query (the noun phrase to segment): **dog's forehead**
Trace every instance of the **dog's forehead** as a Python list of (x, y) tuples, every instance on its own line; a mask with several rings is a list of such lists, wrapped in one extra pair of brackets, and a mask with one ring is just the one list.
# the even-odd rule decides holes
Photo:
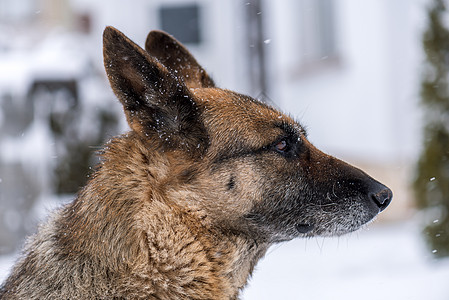
[(192, 89), (197, 105), (202, 108), (204, 121), (209, 127), (213, 128), (213, 131), (226, 136), (235, 136), (241, 134), (247, 137), (247, 141), (254, 146), (265, 144), (276, 136), (282, 134), (286, 125), (300, 135), (303, 131), (302, 127), (290, 117), (263, 103), (250, 97), (236, 93), (231, 91), (214, 88), (209, 88), (205, 89)]

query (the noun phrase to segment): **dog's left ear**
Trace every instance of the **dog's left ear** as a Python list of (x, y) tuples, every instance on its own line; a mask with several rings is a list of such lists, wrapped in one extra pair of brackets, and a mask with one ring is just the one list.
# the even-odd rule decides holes
[(156, 59), (129, 39), (123, 33), (112, 27), (106, 27), (103, 36), (103, 52), (105, 69), (113, 91), (123, 105), (128, 122), (132, 129), (146, 139), (155, 139), (160, 141), (161, 146), (165, 149), (183, 149), (195, 155), (204, 151), (207, 147), (208, 140), (206, 130), (200, 118), (200, 113), (193, 96), (183, 82), (181, 81)]
[(148, 35), (146, 40), (145, 47), (146, 51), (152, 56), (157, 58), (161, 63), (177, 76), (181, 78), (188, 88), (201, 88), (214, 87), (215, 85), (211, 77), (207, 73), (199, 64), (190, 52), (177, 40), (163, 31), (151, 31)]

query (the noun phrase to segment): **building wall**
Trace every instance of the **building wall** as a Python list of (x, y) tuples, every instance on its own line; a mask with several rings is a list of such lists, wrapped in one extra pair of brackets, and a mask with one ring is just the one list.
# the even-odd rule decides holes
[(384, 160), (395, 160), (406, 155), (408, 159), (416, 157), (419, 140), (415, 137), (420, 125), (416, 122), (417, 112), (416, 105), (418, 100), (421, 54), (419, 49), (420, 25), (414, 10), (419, 9), (421, 4), (416, 1), (397, 1), (377, 0), (357, 1), (351, 0), (335, 1), (336, 31), (338, 53), (337, 62), (327, 62), (325, 57), (321, 64), (312, 69), (301, 72), (301, 66), (295, 62), (298, 56), (304, 55), (297, 46), (299, 39), (292, 28), (297, 11), (293, 11), (288, 3), (295, 1), (284, 0), (285, 4), (274, 7), (268, 26), (271, 30), (270, 34), (275, 36), (271, 53), (272, 85), (273, 91), (282, 108), (292, 113), (310, 127), (311, 139), (321, 146), (346, 156)]

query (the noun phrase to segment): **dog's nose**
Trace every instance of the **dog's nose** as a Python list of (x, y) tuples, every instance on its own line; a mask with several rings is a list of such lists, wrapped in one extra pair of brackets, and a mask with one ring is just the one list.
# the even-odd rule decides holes
[(369, 196), (372, 201), (378, 206), (379, 210), (379, 212), (383, 211), (391, 202), (393, 195), (392, 191), (389, 188), (385, 186), (380, 184), (375, 191), (372, 191)]

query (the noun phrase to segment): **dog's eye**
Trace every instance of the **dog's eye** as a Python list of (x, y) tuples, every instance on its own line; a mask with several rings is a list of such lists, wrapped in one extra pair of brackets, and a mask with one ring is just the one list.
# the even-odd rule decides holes
[(281, 152), (279, 153), (284, 153), (288, 151), (290, 147), (289, 146), (288, 142), (286, 140), (282, 140), (277, 143), (276, 143), (274, 147), (276, 151)]

